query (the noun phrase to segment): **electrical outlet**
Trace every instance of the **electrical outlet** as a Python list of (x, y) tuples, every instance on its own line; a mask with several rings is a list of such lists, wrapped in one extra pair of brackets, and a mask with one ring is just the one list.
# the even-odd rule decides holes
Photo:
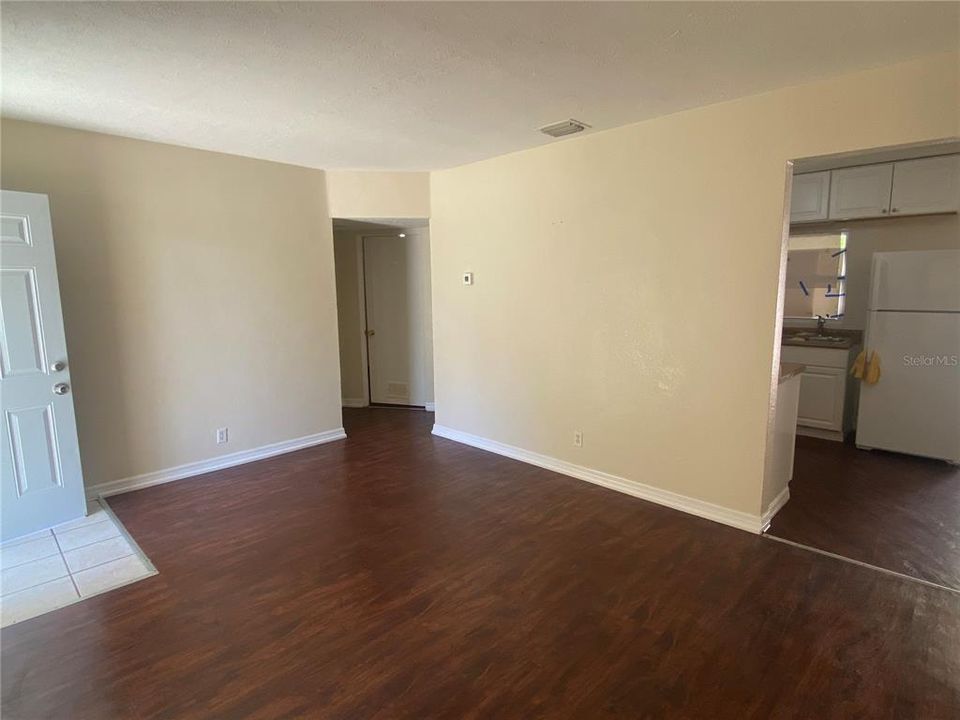
[(583, 443), (583, 434), (581, 430), (576, 430), (574, 433), (573, 443), (575, 447), (582, 447)]
[(462, 275), (462, 283), (468, 286), (473, 285), (473, 272), (463, 272)]
[(216, 430), (216, 444), (223, 444), (228, 442), (228, 427), (223, 427)]

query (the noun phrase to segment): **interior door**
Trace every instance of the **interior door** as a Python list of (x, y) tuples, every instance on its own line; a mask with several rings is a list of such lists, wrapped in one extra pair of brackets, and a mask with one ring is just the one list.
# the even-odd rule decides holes
[(412, 404), (411, 392), (413, 380), (412, 306), (409, 279), (410, 271), (409, 244), (402, 238), (395, 236), (369, 236), (363, 238), (363, 247), (370, 398), (371, 403), (406, 405)]
[(57, 275), (48, 201), (46, 195), (5, 191), (0, 196), (0, 353), (0, 391), (2, 410), (2, 435), (0, 439), (0, 460), (2, 499), (2, 540), (7, 540), (83, 516), (86, 508)]

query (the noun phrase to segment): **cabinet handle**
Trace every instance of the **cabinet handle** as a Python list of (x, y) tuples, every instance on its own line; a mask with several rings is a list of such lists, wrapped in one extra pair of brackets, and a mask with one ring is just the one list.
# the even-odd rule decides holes
[(898, 209), (896, 208), (892, 208), (891, 211), (891, 213), (897, 213), (898, 211)]
[(881, 212), (882, 214), (886, 214), (888, 212), (887, 209), (882, 209)]

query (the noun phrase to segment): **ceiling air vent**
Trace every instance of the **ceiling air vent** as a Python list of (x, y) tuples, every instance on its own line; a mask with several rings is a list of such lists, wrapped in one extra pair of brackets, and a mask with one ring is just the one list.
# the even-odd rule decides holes
[(541, 127), (540, 131), (552, 137), (561, 137), (573, 134), (578, 133), (591, 126), (574, 119), (570, 119), (564, 121), (551, 124)]

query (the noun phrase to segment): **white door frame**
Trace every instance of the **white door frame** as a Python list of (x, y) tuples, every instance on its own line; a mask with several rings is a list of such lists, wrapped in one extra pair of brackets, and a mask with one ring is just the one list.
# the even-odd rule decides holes
[(361, 360), (361, 371), (363, 399), (368, 407), (371, 403), (369, 376), (369, 365), (368, 354), (366, 308), (366, 293), (364, 259), (364, 234), (357, 234), (355, 240), (357, 259), (356, 263), (358, 286), (360, 354)]

